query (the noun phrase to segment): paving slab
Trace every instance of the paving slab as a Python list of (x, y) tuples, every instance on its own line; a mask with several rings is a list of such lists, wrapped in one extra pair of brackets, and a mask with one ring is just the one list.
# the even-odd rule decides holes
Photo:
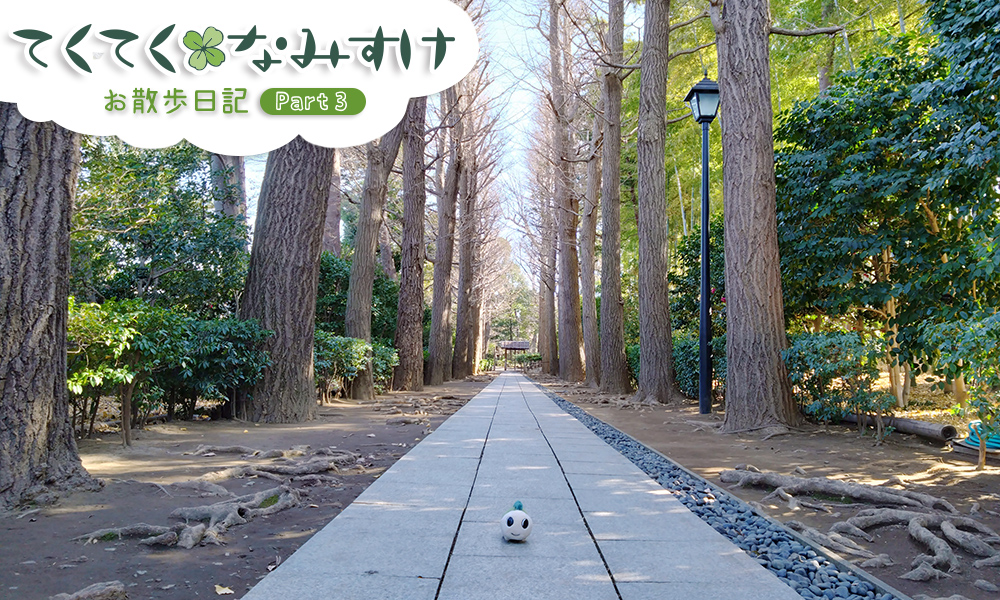
[[(346, 509), (243, 597), (247, 600), (287, 600), (291, 598), (446, 600), (483, 600), (521, 598), (584, 600), (678, 600), (696, 597), (700, 600), (795, 600), (800, 596), (683, 506), (674, 496), (550, 400), (541, 389), (518, 373), (503, 374), (400, 459)], [(501, 535), (500, 518), (519, 499), (533, 522), (531, 537), (523, 543), (506, 542)]]

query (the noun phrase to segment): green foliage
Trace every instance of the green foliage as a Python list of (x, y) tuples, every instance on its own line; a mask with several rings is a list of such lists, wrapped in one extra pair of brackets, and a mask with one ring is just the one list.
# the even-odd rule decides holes
[(511, 356), (511, 361), (523, 369), (529, 369), (534, 367), (540, 365), (542, 358), (540, 353), (518, 353)]
[(198, 400), (222, 402), (230, 398), (235, 390), (250, 388), (258, 381), (269, 362), (268, 354), (260, 348), (272, 332), (262, 329), (255, 320), (243, 321), (233, 318), (203, 320), (185, 319), (179, 331), (183, 358), (152, 374), (150, 385), (163, 391), (161, 397), (169, 415), (174, 413), (175, 406), (180, 405), (182, 409), (181, 415), (186, 418), (193, 416)]
[[(671, 316), (673, 331), (678, 332), (698, 332), (700, 323), (701, 259), (701, 235), (700, 225), (681, 238), (674, 256), (674, 264), (669, 277), (671, 288)], [(718, 213), (711, 217), (709, 242), (712, 332), (713, 336), (724, 336), (726, 328), (725, 295), (725, 272), (723, 215)]]
[(131, 402), (136, 425), (142, 422), (143, 416), (158, 408), (164, 408), (172, 415), (176, 404), (182, 404), (183, 416), (192, 416), (198, 399), (222, 401), (227, 398), (231, 390), (250, 387), (257, 381), (269, 360), (260, 345), (272, 333), (261, 329), (256, 322), (231, 319), (198, 320), (175, 309), (152, 306), (141, 300), (107, 300), (103, 304), (89, 303), (78, 304), (71, 298), (69, 308), (69, 387), (81, 428), (85, 417), (93, 420), (97, 401), (102, 394), (117, 393), (122, 402)]
[(964, 374), (969, 393), (969, 407), (980, 422), (978, 434), (982, 438), (1000, 433), (1000, 313), (980, 312), (963, 321), (953, 321), (942, 323), (927, 323), (921, 330), (928, 344), (938, 348), (938, 353), (935, 371), (950, 379)]
[(371, 351), (371, 345), (360, 339), (337, 336), (317, 328), (314, 339), (314, 369), (317, 387), (321, 398), (325, 403), (344, 391), (346, 382), (353, 380), (362, 369), (366, 368)]
[(85, 137), (82, 142), (82, 168), (71, 230), (71, 295), (93, 301), (137, 298), (180, 308), (206, 317), (234, 312), (236, 299), (242, 288), (248, 264), (246, 225), (242, 220), (213, 213), (206, 153), (186, 143), (160, 150), (135, 149), (113, 138)]
[[(689, 398), (699, 397), (700, 357), (700, 345), (697, 333), (674, 335), (673, 339), (672, 356), (675, 383), (680, 391)], [(726, 352), (726, 340), (724, 335), (712, 338), (712, 361), (713, 395), (724, 397), (727, 371)], [(637, 343), (626, 347), (626, 355), (629, 371), (633, 384), (637, 383), (640, 366), (640, 347)]]
[(376, 392), (382, 393), (391, 388), (394, 371), (394, 367), (399, 364), (399, 359), (398, 354), (395, 348), (376, 343), (372, 345), (372, 358), (374, 385)]
[(337, 336), (317, 328), (314, 340), (314, 368), (317, 386), (320, 397), (323, 401), (329, 401), (345, 391), (346, 385), (365, 369), (371, 361), (376, 392), (382, 393), (391, 387), (394, 367), (400, 363), (396, 349), (378, 344), (370, 344), (360, 339)]
[[(344, 335), (344, 316), (346, 312), (348, 287), (350, 278), (351, 262), (346, 259), (340, 258), (329, 252), (324, 251), (321, 256), (316, 315), (317, 328), (335, 335)], [(376, 269), (376, 274), (373, 286), (372, 315), (372, 339), (379, 343), (391, 346), (395, 335), (399, 288), (397, 283), (388, 278), (380, 269)]]
[[(946, 2), (929, 2), (930, 28), (938, 38), (900, 37), (887, 42), (880, 55), (870, 57), (822, 96), (784, 115), (776, 134), (783, 147), (777, 154), (778, 216), (787, 315), (822, 313), (838, 317), (855, 310), (880, 322), (883, 329), (898, 327), (901, 358), (933, 354), (934, 348), (923, 345), (919, 330), (923, 323), (959, 320), (982, 307), (1000, 305), (1000, 258), (997, 178), (1000, 173), (997, 112), (990, 100), (1000, 89), (994, 75), (1000, 63), (992, 53), (981, 56), (972, 50), (1000, 44), (1000, 17), (995, 6), (970, 1)], [(894, 319), (887, 308), (891, 299), (899, 309)]]
[(823, 422), (837, 421), (847, 414), (874, 415), (878, 424), (876, 435), (880, 441), (884, 435), (881, 423), (882, 416), (891, 411), (897, 399), (887, 392), (874, 390), (874, 385), (879, 377), (879, 361), (886, 356), (886, 342), (881, 338), (873, 336), (865, 338), (855, 332), (832, 332), (792, 336), (790, 346), (782, 355), (803, 412)]

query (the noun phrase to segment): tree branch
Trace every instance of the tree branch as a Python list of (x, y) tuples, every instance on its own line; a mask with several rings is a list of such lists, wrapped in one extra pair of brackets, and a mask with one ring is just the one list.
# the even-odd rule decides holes
[(846, 28), (842, 25), (831, 26), (806, 30), (793, 30), (771, 26), (770, 31), (771, 34), (799, 37), (805, 37), (819, 35), (831, 35), (839, 33)]

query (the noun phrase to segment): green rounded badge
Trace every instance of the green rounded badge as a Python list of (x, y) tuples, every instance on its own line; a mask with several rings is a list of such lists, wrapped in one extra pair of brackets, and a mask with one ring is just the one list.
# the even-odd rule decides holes
[(260, 106), (266, 114), (280, 116), (324, 116), (348, 116), (360, 114), (366, 106), (366, 97), (359, 89), (353, 88), (269, 88), (260, 96)]

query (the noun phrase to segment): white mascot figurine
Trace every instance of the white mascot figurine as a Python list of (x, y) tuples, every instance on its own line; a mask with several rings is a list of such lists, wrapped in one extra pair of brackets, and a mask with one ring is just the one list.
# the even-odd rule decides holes
[(522, 510), (523, 506), (520, 501), (516, 501), (513, 506), (513, 510), (510, 511), (503, 516), (501, 525), (504, 538), (508, 541), (519, 542), (524, 542), (531, 532), (532, 526), (532, 519)]

